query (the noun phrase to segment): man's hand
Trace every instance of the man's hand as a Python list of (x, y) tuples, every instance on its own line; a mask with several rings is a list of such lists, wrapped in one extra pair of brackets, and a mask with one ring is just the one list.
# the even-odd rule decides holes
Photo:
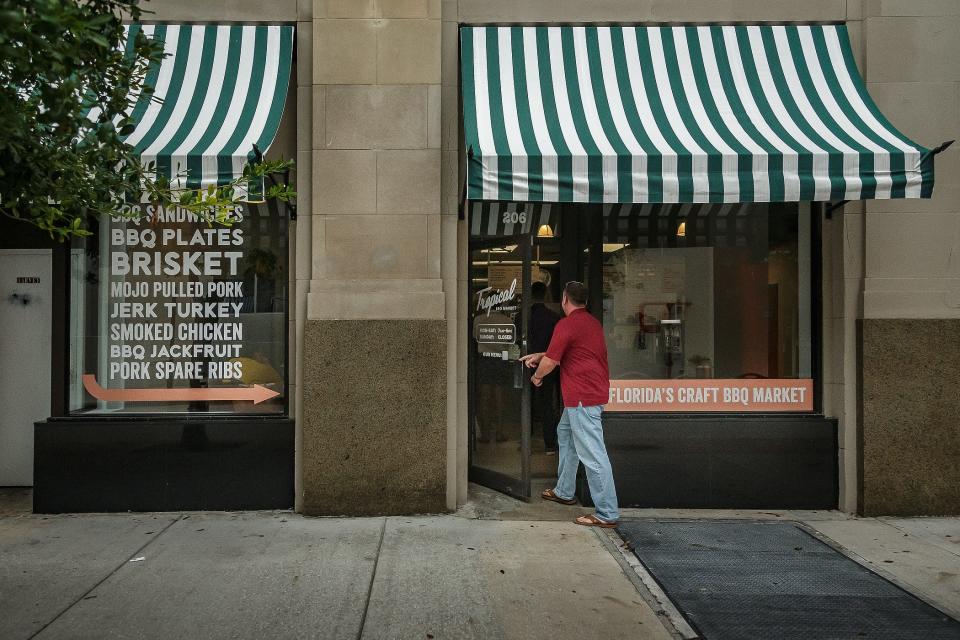
[(541, 352), (526, 355), (521, 357), (520, 360), (528, 368), (536, 368), (539, 364), (545, 353)]
[(557, 367), (559, 363), (552, 360), (543, 353), (535, 353), (524, 356), (520, 359), (527, 367), (536, 369), (531, 379), (532, 384), (537, 387), (541, 387), (544, 377), (548, 375)]

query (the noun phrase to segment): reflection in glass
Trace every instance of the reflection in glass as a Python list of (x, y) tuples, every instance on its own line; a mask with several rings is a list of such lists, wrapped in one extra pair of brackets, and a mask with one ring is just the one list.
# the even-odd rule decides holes
[(518, 244), (505, 244), (473, 250), (471, 254), (471, 324), (473, 349), (474, 418), (472, 450), (473, 464), (518, 479), (521, 474), (520, 440), (521, 436), (521, 400), (522, 396), (519, 334), (522, 327), (522, 261)]

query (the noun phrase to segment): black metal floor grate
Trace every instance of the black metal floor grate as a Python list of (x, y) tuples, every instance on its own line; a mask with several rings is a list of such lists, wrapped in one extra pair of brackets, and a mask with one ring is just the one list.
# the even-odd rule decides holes
[(925, 603), (823, 543), (794, 524), (781, 522), (690, 522), (623, 520), (617, 532), (630, 543), (636, 555), (695, 629), (707, 640), (772, 639), (781, 640), (847, 639), (960, 640), (960, 623)]

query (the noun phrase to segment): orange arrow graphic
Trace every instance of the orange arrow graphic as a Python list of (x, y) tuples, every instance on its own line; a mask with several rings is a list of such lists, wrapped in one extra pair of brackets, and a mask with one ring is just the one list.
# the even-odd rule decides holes
[(281, 394), (257, 383), (251, 387), (145, 389), (106, 389), (97, 383), (95, 374), (83, 374), (82, 379), (84, 387), (89, 394), (98, 400), (109, 401), (148, 402), (193, 401), (214, 401), (218, 400), (249, 401), (258, 404)]

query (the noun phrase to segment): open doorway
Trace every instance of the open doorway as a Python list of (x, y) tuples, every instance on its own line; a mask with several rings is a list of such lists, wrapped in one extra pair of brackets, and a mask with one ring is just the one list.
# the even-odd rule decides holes
[[(568, 281), (578, 280), (588, 285), (588, 311), (602, 322), (610, 367), (611, 395), (603, 414), (604, 433), (622, 506), (711, 506), (735, 504), (834, 504), (835, 426), (817, 412), (815, 329), (819, 312), (814, 291), (812, 217), (808, 205), (730, 203), (617, 205), (475, 202), (469, 204), (468, 377), (470, 480), (524, 499), (554, 484), (557, 459), (549, 453), (551, 429), (562, 409), (554, 388), (538, 398), (518, 358), (544, 348), (537, 341), (538, 313), (559, 315), (560, 292)], [(577, 497), (588, 499), (581, 483)]]
[(469, 345), (468, 368), (470, 479), (524, 500), (555, 484), (557, 468), (556, 426), (562, 412), (558, 373), (547, 378), (541, 388), (532, 387), (529, 371), (518, 360), (524, 355), (546, 350), (554, 327), (561, 317), (560, 296), (566, 282), (582, 278), (585, 254), (577, 246), (577, 234), (563, 235), (559, 206), (504, 203), (476, 203), (470, 207), (471, 238), (469, 252)]

